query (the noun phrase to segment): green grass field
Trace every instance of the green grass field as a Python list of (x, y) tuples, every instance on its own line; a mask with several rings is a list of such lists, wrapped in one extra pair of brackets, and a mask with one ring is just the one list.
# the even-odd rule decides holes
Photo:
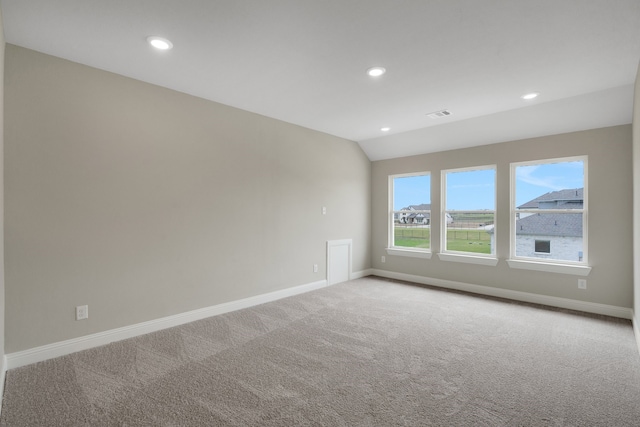
[(452, 212), (451, 215), (454, 221), (463, 221), (476, 222), (489, 223), (493, 223), (494, 219), (494, 213), (462, 213)]
[[(447, 250), (467, 252), (490, 254), (491, 250), (490, 244), (491, 238), (489, 234), (484, 230), (448, 230), (447, 235)], [(430, 228), (415, 228), (395, 227), (394, 236), (394, 246), (399, 247), (422, 248), (430, 248)]]
[(418, 248), (430, 248), (430, 228), (415, 228), (395, 227), (394, 236), (394, 245), (396, 246)]

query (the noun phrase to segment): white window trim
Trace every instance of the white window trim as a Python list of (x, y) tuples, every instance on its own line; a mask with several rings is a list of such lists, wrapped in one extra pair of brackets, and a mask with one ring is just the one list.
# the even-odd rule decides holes
[(506, 259), (507, 262), (510, 268), (546, 272), (565, 274), (583, 276), (588, 276), (592, 269), (591, 267), (583, 265), (573, 264), (563, 264), (555, 262), (548, 262), (544, 260), (534, 261), (522, 259)]
[[(388, 235), (386, 252), (390, 255), (410, 257), (417, 258), (430, 259), (432, 255), (431, 248), (431, 239), (430, 241), (430, 249), (419, 248), (399, 247), (394, 246), (394, 213), (399, 211), (394, 210), (394, 185), (393, 180), (396, 178), (400, 178), (418, 176), (429, 176), (431, 181), (431, 171), (425, 171), (419, 172), (388, 175), (388, 216), (387, 221)], [(430, 230), (433, 223), (433, 217), (432, 210), (427, 211), (417, 211), (420, 212), (429, 212), (430, 218)], [(431, 194), (431, 187), (429, 190), (429, 194)], [(431, 200), (429, 200), (429, 204), (431, 204)]]
[(405, 249), (400, 249), (400, 247), (390, 247), (385, 249), (388, 255), (400, 256), (418, 258), (427, 259), (431, 259), (432, 255), (432, 252), (427, 250), (421, 249), (413, 249), (409, 248)]
[[(494, 216), (494, 236), (496, 236), (497, 212), (497, 165), (489, 165), (441, 170), (441, 203), (440, 246), (441, 250), (438, 254), (439, 260), (454, 262), (459, 262), (483, 265), (495, 266), (498, 262), (497, 254), (486, 254), (446, 250), (447, 227), (446, 214), (452, 212), (458, 212), (467, 213), (480, 212), (485, 213), (490, 211), (460, 210), (461, 211), (447, 210), (446, 197), (447, 183), (446, 174), (453, 172), (464, 172), (486, 170), (494, 170), (494, 208), (492, 212)], [(497, 236), (493, 241), (497, 241)]]
[(482, 254), (473, 255), (472, 253), (467, 253), (450, 251), (446, 253), (438, 253), (439, 259), (443, 261), (454, 262), (458, 262), (481, 265), (492, 266), (496, 266), (499, 260), (494, 256), (489, 256)]
[[(510, 258), (506, 260), (510, 268), (585, 276), (592, 270), (588, 263), (588, 155), (549, 159), (543, 159), (521, 162), (510, 163)], [(526, 213), (530, 211), (534, 213), (583, 213), (583, 262), (577, 262), (516, 256), (516, 213)], [(583, 161), (583, 209), (571, 209), (555, 210), (551, 209), (521, 210), (516, 209), (516, 168), (520, 166), (534, 165), (551, 163), (574, 162)]]

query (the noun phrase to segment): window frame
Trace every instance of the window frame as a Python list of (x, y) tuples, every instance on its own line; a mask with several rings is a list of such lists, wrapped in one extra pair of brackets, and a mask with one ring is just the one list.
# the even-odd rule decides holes
[[(506, 263), (513, 268), (586, 276), (592, 271), (588, 261), (588, 189), (588, 155), (583, 155), (558, 158), (530, 160), (510, 163), (510, 256)], [(583, 209), (517, 209), (516, 203), (516, 171), (517, 167), (557, 163), (578, 162), (583, 162)], [(541, 214), (582, 214), (582, 261), (559, 260), (555, 259), (519, 256), (516, 254), (517, 232), (516, 227), (517, 215), (522, 213)]]
[[(394, 183), (394, 179), (399, 178), (403, 178), (423, 176), (428, 176), (430, 183), (428, 204), (431, 205), (432, 175), (430, 171), (421, 171), (419, 172), (393, 174), (388, 176), (388, 212), (387, 221), (388, 235), (386, 251), (389, 255), (405, 256), (409, 257), (430, 259), (432, 254), (432, 240), (430, 232), (429, 248), (417, 248), (411, 247), (395, 246), (395, 229), (394, 214), (405, 212), (404, 210), (394, 210), (394, 194), (395, 188)], [(428, 210), (410, 211), (416, 213), (429, 213), (429, 230), (431, 231), (433, 223), (432, 209)]]
[[(468, 167), (447, 169), (441, 170), (441, 207), (440, 218), (441, 222), (440, 227), (440, 251), (438, 254), (439, 258), (444, 261), (461, 262), (484, 265), (493, 266), (497, 265), (498, 261), (496, 248), (492, 248), (492, 253), (488, 254), (469, 252), (451, 250), (447, 249), (447, 226), (446, 215), (453, 212), (458, 213), (493, 213), (494, 229), (494, 242), (497, 242), (496, 226), (498, 214), (497, 209), (497, 194), (498, 172), (496, 164), (491, 164)], [(492, 211), (482, 210), (447, 210), (447, 174), (450, 173), (494, 170), (494, 175), (493, 184), (494, 188), (493, 192), (494, 198), (493, 202), (494, 206)]]

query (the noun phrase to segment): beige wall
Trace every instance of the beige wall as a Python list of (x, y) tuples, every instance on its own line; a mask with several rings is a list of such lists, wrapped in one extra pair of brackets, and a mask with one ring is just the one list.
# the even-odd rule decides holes
[[(631, 187), (632, 167), (631, 155), (632, 149), (631, 125), (614, 127), (423, 155), (372, 162), (372, 210), (373, 214), (372, 261), (373, 268), (395, 272), (578, 300), (631, 308), (633, 275), (632, 252), (632, 191)], [(387, 255), (388, 175), (424, 171), (430, 171), (432, 175), (431, 208), (437, 212), (440, 208), (440, 171), (444, 169), (478, 166), (497, 163), (497, 255), (500, 260), (496, 267), (441, 261), (435, 256), (428, 260)], [(564, 157), (588, 154), (589, 192), (589, 259), (593, 269), (588, 278), (588, 290), (578, 290), (576, 276), (510, 269), (505, 261), (509, 256), (509, 198), (510, 162)], [(435, 241), (440, 233), (432, 230)], [(386, 263), (381, 262), (382, 255), (386, 256)]]
[[(6, 69), (6, 349), (7, 353), (325, 279), (327, 239), (353, 238), (353, 271), (370, 268), (370, 232), (371, 164), (356, 143), (7, 44)], [(89, 320), (74, 321), (74, 306), (89, 304)], [(313, 264), (319, 264), (320, 273), (313, 274)], [(325, 205), (329, 214), (320, 212)]]
[[(633, 297), (632, 215), (631, 164), (640, 169), (640, 150), (632, 150), (631, 126), (623, 126), (370, 163), (355, 143), (10, 45), (6, 48), (6, 242), (6, 349), (9, 353), (276, 290), (326, 279), (326, 239), (354, 238), (354, 271), (372, 268), (630, 308)], [(387, 175), (431, 170), (433, 208), (439, 209), (439, 170), (486, 164), (498, 164), (498, 267), (493, 267), (399, 257), (386, 254)], [(508, 269), (508, 250), (509, 206), (509, 162), (589, 154), (590, 214), (590, 261), (593, 267), (586, 291), (578, 290), (576, 276)], [(74, 321), (74, 306), (88, 303), (91, 317), (85, 321)], [(636, 280), (635, 307), (640, 307), (640, 278)], [(640, 124), (637, 95), (634, 128)], [(638, 131), (633, 132), (633, 146), (639, 147)], [(640, 242), (640, 226), (635, 227), (636, 242)], [(321, 206), (328, 206), (328, 216), (321, 215)], [(321, 273), (312, 273), (314, 263), (319, 264)], [(640, 177), (633, 177), (637, 195)]]
[[(633, 215), (634, 219), (634, 264), (636, 267), (634, 270), (634, 308), (636, 323), (640, 318), (640, 65), (639, 67), (635, 84), (633, 119), (633, 169), (634, 173), (633, 177), (634, 199)], [(640, 328), (640, 323), (635, 326)]]
[[(5, 47), (2, 12), (0, 10), (0, 361), (0, 369), (4, 368), (5, 340), (5, 285), (4, 262), (4, 167), (4, 79), (4, 69)], [(0, 385), (0, 390), (2, 390), (2, 385)]]

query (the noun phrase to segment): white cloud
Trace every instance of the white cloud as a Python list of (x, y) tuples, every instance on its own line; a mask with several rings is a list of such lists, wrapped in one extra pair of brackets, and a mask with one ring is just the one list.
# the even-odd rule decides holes
[(543, 178), (533, 176), (534, 172), (539, 168), (539, 165), (533, 165), (531, 166), (521, 166), (516, 168), (516, 180), (524, 182), (533, 185), (550, 189), (554, 191), (562, 190), (565, 187), (554, 182), (561, 177), (547, 176)]

